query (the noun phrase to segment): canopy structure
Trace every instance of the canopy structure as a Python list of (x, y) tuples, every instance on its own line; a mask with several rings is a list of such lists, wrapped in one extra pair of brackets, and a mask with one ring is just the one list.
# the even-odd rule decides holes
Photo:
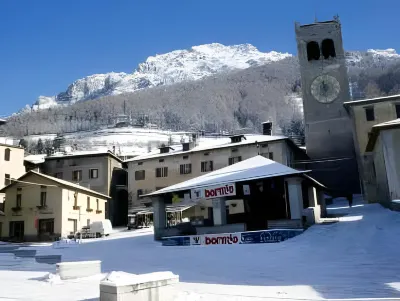
[(149, 197), (169, 193), (216, 185), (223, 185), (225, 184), (274, 177), (296, 175), (300, 175), (307, 179), (312, 181), (319, 186), (323, 188), (327, 188), (308, 176), (306, 178), (304, 174), (311, 171), (299, 171), (259, 155), (237, 163), (217, 170), (199, 177), (182, 182), (142, 196), (145, 197)]
[[(177, 212), (182, 212), (194, 206), (196, 204), (194, 203), (190, 204), (186, 204), (168, 205), (166, 207), (166, 212), (172, 213)], [(136, 215), (153, 214), (153, 208), (152, 206), (148, 207), (142, 206), (144, 207), (139, 207), (135, 208), (132, 210), (130, 210), (130, 214), (128, 214), (128, 217), (134, 216)]]

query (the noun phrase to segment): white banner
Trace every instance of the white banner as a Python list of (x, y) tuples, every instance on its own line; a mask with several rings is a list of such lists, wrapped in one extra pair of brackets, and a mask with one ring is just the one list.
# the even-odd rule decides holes
[(236, 195), (236, 188), (234, 183), (230, 183), (232, 184), (229, 184), (214, 186), (203, 188), (192, 189), (191, 192), (191, 196), (192, 200), (206, 199), (219, 198), (219, 197), (234, 196)]

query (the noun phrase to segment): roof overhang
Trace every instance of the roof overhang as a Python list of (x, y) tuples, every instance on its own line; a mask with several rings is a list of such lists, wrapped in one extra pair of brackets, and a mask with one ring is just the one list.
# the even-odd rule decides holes
[(372, 152), (374, 149), (376, 142), (378, 139), (381, 130), (399, 129), (400, 127), (400, 119), (396, 119), (391, 121), (378, 124), (372, 127), (371, 133), (366, 147), (365, 152)]

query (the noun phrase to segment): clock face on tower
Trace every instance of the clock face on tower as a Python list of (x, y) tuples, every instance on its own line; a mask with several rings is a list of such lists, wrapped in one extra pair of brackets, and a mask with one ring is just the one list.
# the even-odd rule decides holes
[(335, 77), (328, 75), (320, 75), (314, 79), (311, 85), (311, 93), (318, 102), (325, 103), (330, 103), (334, 101), (338, 96), (340, 92), (340, 85), (338, 81)]

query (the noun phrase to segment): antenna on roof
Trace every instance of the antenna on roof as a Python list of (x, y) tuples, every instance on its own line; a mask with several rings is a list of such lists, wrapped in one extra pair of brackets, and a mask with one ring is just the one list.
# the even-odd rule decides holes
[(314, 17), (314, 23), (317, 23), (318, 22), (317, 18), (317, 14), (315, 10)]

